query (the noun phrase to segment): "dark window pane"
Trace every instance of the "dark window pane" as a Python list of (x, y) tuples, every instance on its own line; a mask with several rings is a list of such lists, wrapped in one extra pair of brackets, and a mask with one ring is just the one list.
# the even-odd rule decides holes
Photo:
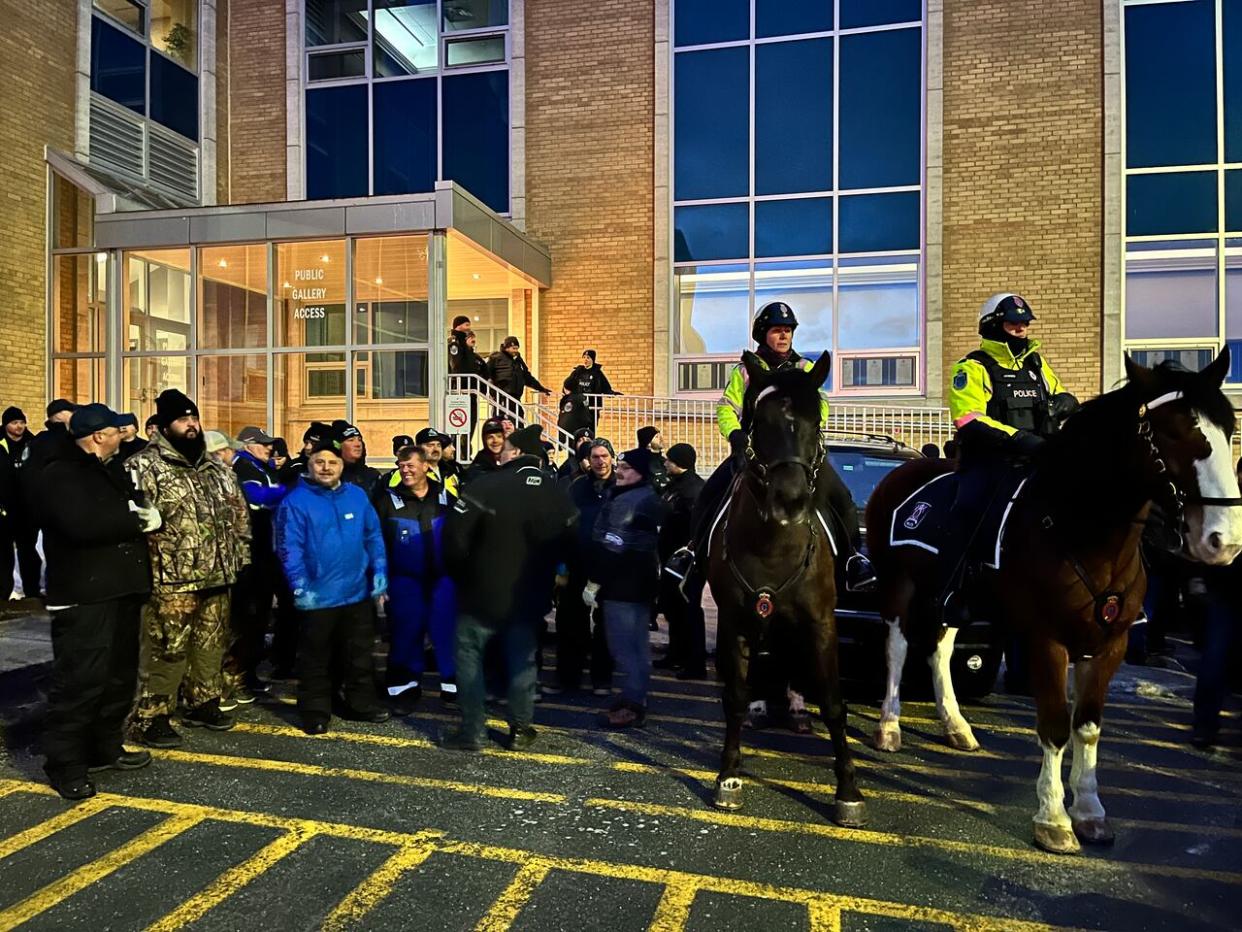
[(445, 52), (446, 58), (446, 65), (454, 67), (504, 62), (506, 56), (504, 36), (486, 36), (488, 37), (454, 40), (446, 42)]
[(832, 198), (815, 198), (813, 199), (766, 201), (755, 202), (755, 257), (777, 257), (827, 254), (832, 252)]
[(144, 44), (95, 16), (92, 20), (91, 66), (90, 85), (92, 90), (138, 113), (146, 113), (146, 50)]
[(1225, 194), (1226, 230), (1230, 232), (1242, 232), (1242, 170), (1225, 171)]
[(365, 41), (368, 33), (367, 20), (368, 0), (312, 0), (306, 3), (306, 46), (313, 46)]
[(1210, 0), (1125, 7), (1126, 155), (1128, 167), (1201, 164), (1216, 162), (1215, 53), (1214, 3)]
[(508, 0), (446, 0), (443, 4), (443, 31), (448, 32), (508, 25)]
[(435, 0), (376, 0), (373, 54), (373, 68), (377, 77), (384, 77), (427, 73), (436, 70), (438, 56), (437, 12)]
[(781, 194), (832, 190), (832, 39), (817, 39), (756, 46), (755, 125), (755, 188), (757, 194)]
[(890, 194), (858, 195), (839, 198), (839, 248), (841, 252), (871, 252), (918, 249), (920, 245), (920, 192), (899, 192)]
[(701, 52), (677, 54), (675, 58), (674, 197), (679, 200), (746, 196), (749, 192), (749, 52), (741, 47)]
[(374, 194), (392, 194), (433, 191), (437, 169), (436, 101), (436, 80), (432, 79), (374, 84)]
[(152, 119), (190, 139), (198, 141), (198, 120), (199, 108), (197, 76), (165, 58), (160, 53), (151, 53), (150, 115)]
[(309, 56), (308, 69), (308, 80), (315, 81), (365, 76), (365, 51), (360, 49), (317, 54)]
[(367, 146), (368, 121), (367, 90), (365, 85), (313, 89), (306, 92), (307, 198), (317, 199), (366, 195), (368, 191)]
[(677, 0), (674, 30), (675, 46), (696, 45), (748, 39), (750, 34), (750, 5), (748, 0)]
[[(1242, 161), (1242, 3), (1237, 0), (1225, 0), (1223, 7), (1223, 27), (1222, 31), (1225, 125), (1225, 161), (1230, 162)], [(1240, 361), (1234, 359), (1235, 365)]]
[(747, 258), (749, 250), (748, 207), (745, 203), (679, 207), (674, 210), (675, 240), (674, 245), (675, 261)]
[(786, 0), (756, 0), (756, 34), (759, 38), (826, 31), (833, 29), (833, 0), (803, 0), (797, 3), (791, 3)]
[(1203, 172), (1141, 175), (1132, 175), (1127, 178), (1127, 219), (1126, 234), (1134, 236), (1217, 232), (1217, 189), (1215, 172)]
[(922, 0), (840, 0), (840, 28), (845, 29), (885, 24), (922, 21)]
[(879, 187), (916, 184), (920, 181), (921, 89), (921, 29), (904, 29), (842, 36), (840, 42), (839, 182), (841, 189)]
[(445, 77), (442, 88), (443, 140), (443, 177), (460, 184), (494, 210), (506, 213), (509, 209), (509, 99), (507, 70)]

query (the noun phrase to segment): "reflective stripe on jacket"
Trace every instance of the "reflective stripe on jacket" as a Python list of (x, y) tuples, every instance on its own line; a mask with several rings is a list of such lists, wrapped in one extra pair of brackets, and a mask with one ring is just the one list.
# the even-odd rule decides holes
[[(960, 429), (971, 423), (976, 423), (999, 432), (1008, 437), (1018, 432), (1015, 428), (987, 415), (988, 402), (992, 394), (991, 382), (984, 364), (965, 357), (954, 366), (949, 393), (949, 409), (955, 428)], [(1031, 356), (1038, 353), (1041, 344), (1035, 340), (1030, 341), (1026, 350), (1015, 357), (1006, 342), (984, 339), (979, 347), (1003, 367), (1015, 371), (1021, 369)], [(1065, 391), (1065, 387), (1047, 363), (1043, 361), (1041, 372), (1050, 398)]]
[[(722, 435), (727, 439), (733, 431), (742, 429), (741, 419), (745, 394), (749, 379), (744, 365), (739, 363), (733, 368), (723, 394), (717, 406), (717, 422)], [(805, 371), (810, 371), (815, 363), (791, 351), (790, 359), (783, 365), (794, 365)], [(828, 390), (821, 386), (820, 393), (821, 398), (820, 413), (821, 425), (827, 422), (829, 411)], [(761, 357), (757, 357), (761, 366), (766, 370), (770, 367)]]

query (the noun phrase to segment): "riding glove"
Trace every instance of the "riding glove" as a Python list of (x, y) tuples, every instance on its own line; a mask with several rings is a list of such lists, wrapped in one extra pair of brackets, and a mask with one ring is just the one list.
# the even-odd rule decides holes
[(1018, 430), (1010, 439), (1011, 448), (1017, 453), (1024, 456), (1032, 456), (1042, 447), (1045, 442), (1044, 438), (1030, 431)]
[(749, 444), (747, 435), (744, 430), (738, 429), (733, 431), (729, 434), (728, 441), (730, 446), (731, 454), (741, 462), (745, 460), (746, 454)]

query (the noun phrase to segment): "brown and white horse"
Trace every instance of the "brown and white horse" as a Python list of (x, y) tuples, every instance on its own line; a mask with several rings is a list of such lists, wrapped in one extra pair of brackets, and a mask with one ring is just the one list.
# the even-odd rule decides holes
[[(1126, 359), (1127, 384), (1084, 404), (1038, 454), (1033, 469), (1007, 518), (1000, 569), (979, 580), (971, 598), (1025, 643), (1043, 761), (1037, 784), (1038, 809), (1034, 817), (1034, 843), (1058, 854), (1079, 851), (1079, 843), (1110, 843), (1113, 835), (1097, 792), (1096, 759), (1107, 686), (1125, 654), (1127, 631), (1140, 610), (1147, 583), (1138, 545), (1152, 501), (1173, 512), (1189, 558), (1211, 565), (1229, 564), (1242, 548), (1242, 504), (1229, 441), (1236, 425), (1233, 409), (1220, 388), (1230, 363), (1227, 349), (1198, 374), (1163, 363), (1151, 370)], [(887, 535), (895, 510), (927, 481), (951, 468), (938, 461), (917, 461), (894, 470), (875, 490), (867, 509), (871, 556), (877, 571), (882, 613), (889, 625), (887, 690), (874, 742), (880, 750), (900, 750), (899, 686), (909, 643), (935, 646), (930, 658), (938, 713), (951, 746), (974, 750), (979, 744), (957, 705), (949, 670), (956, 629), (939, 627), (928, 610), (940, 593), (935, 555), (916, 547), (893, 547)], [(1074, 801), (1067, 812), (1061, 771), (1064, 747), (1073, 742), (1070, 784)], [(1074, 682), (1072, 709), (1065, 690), (1072, 663)]]

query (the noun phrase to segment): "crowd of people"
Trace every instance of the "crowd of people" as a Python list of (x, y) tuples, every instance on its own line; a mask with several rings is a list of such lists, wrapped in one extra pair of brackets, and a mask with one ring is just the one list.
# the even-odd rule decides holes
[[(689, 544), (691, 513), (700, 487), (694, 448), (677, 443), (664, 452), (659, 430), (645, 427), (630, 450), (580, 429), (567, 461), (555, 466), (539, 426), (520, 427), (504, 416), (482, 423), (480, 449), (469, 464), (458, 463), (453, 439), (431, 427), (391, 438), (395, 466), (384, 472), (369, 464), (363, 432), (345, 420), (311, 423), (295, 456), (283, 439), (250, 425), (231, 435), (204, 428), (197, 405), (179, 389), (160, 394), (142, 440), (136, 418), (98, 404), (51, 403), (44, 432), (13, 437), (22, 412), (7, 411), (8, 456), (1, 458), (12, 507), (6, 521), (25, 594), (41, 593), (51, 618), (54, 663), (43, 747), (49, 781), (65, 798), (84, 799), (95, 792), (91, 774), (103, 769), (137, 769), (151, 762), (149, 748), (179, 748), (183, 728), (231, 729), (238, 709), (269, 693), (272, 680), (296, 680), (297, 716), (307, 734), (326, 733), (334, 715), (372, 723), (416, 713), (430, 664), (436, 668), (440, 701), (460, 707), (461, 728), (443, 736), (443, 746), (468, 751), (484, 747), (487, 696), (506, 700), (512, 747), (527, 747), (537, 738), (532, 723), (548, 617), (554, 617), (558, 655), (543, 692), (581, 690), (585, 671), (594, 694), (613, 698), (600, 724), (619, 729), (643, 723), (651, 668), (650, 632), (660, 611), (669, 620), (670, 650), (658, 663), (687, 677), (705, 675), (705, 634), (701, 607), (661, 573), (662, 559)], [(377, 635), (388, 645), (382, 676), (374, 661)], [(36, 543), (41, 532), (46, 584)]]

